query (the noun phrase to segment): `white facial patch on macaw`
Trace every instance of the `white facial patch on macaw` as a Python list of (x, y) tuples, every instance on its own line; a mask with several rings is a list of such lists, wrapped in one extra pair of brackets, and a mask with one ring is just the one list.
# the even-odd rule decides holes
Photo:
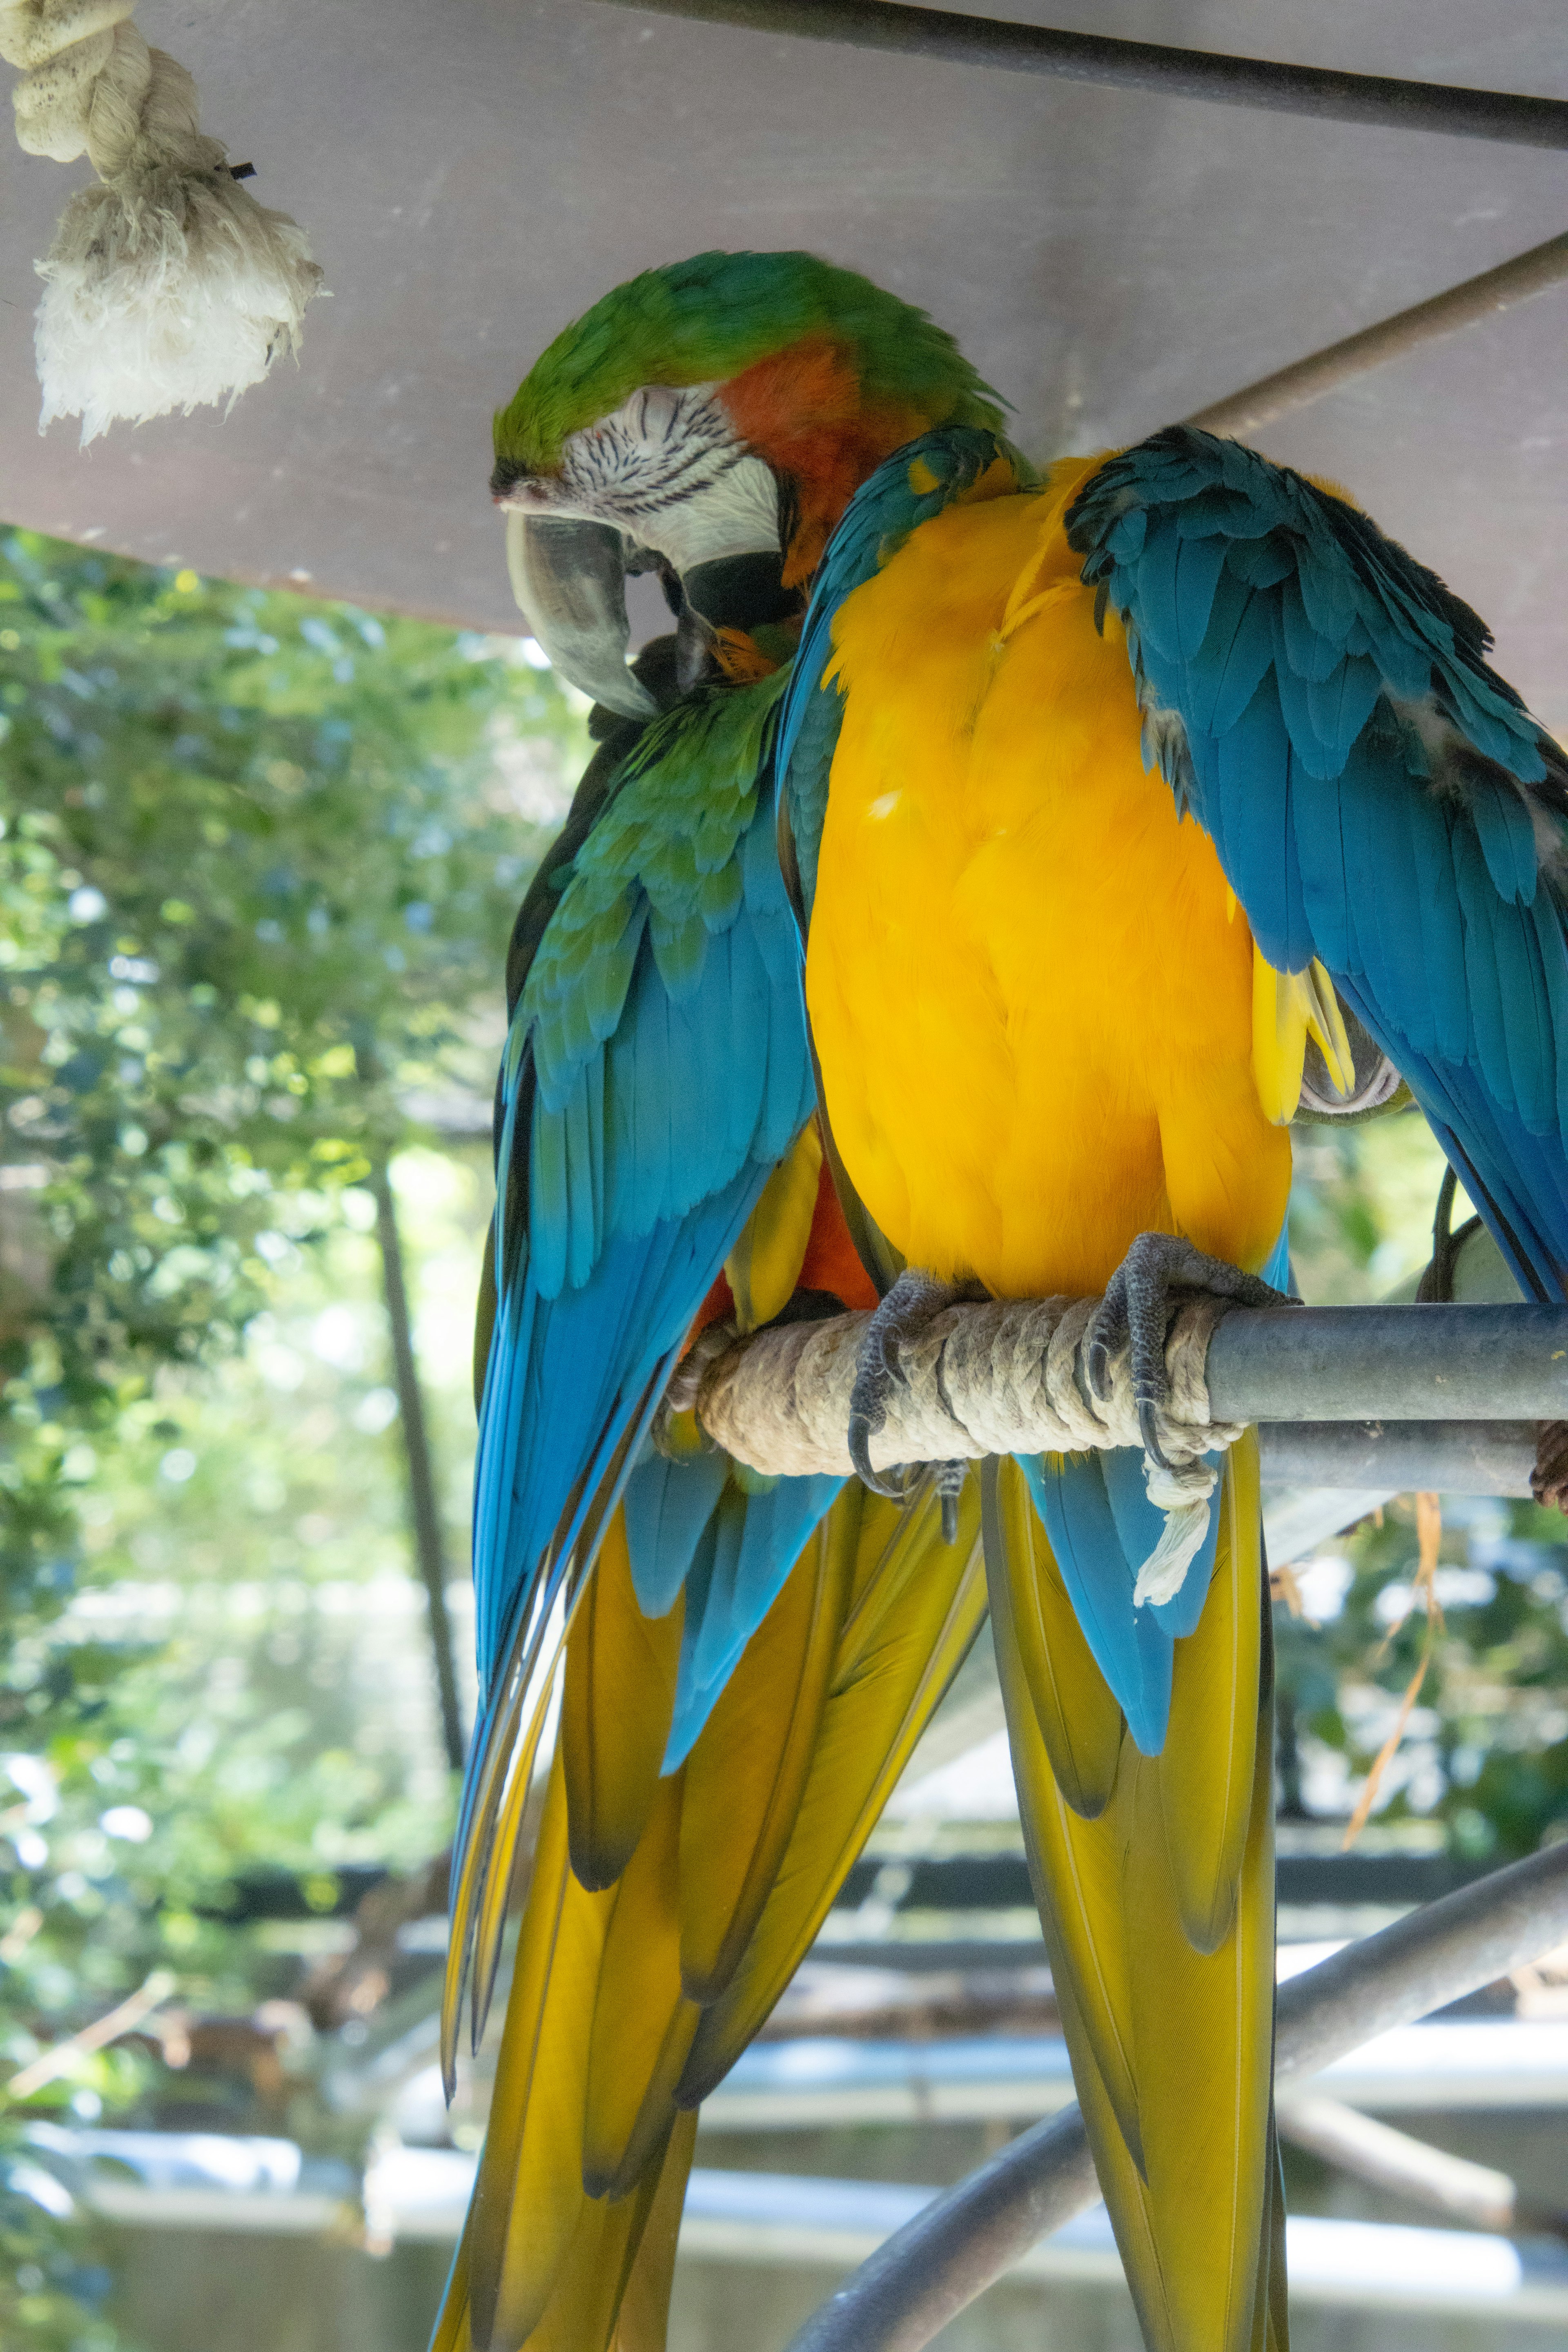
[(778, 550), (778, 488), (769, 467), (742, 442), (712, 383), (677, 389), (657, 385), (639, 389), (616, 411), (565, 438), (560, 473), (521, 482), (500, 502), (531, 513), (608, 522), (666, 556), (679, 573), (711, 560)]

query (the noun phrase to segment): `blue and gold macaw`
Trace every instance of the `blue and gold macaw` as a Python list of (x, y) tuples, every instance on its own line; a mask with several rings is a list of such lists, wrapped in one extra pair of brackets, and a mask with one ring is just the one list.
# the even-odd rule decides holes
[[(598, 698), (601, 747), (519, 919), (509, 970), (510, 1033), (497, 1102), (498, 1203), (480, 1323), (475, 1570), (482, 1706), (458, 1828), (445, 2039), (450, 2073), (465, 1980), (482, 2025), (521, 1858), (532, 1852), (486, 2149), (437, 2337), (440, 2346), (590, 2352), (658, 2337), (698, 2103), (761, 2025), (795, 1969), (985, 1613), (975, 1496), (949, 1545), (934, 1493), (904, 1508), (832, 1478), (759, 1479), (711, 1449), (665, 1392), (681, 1354), (716, 1319), (738, 1329), (875, 1302), (824, 1162), (801, 995), (796, 930), (779, 870), (769, 748), (812, 568), (850, 495), (890, 450), (936, 422), (994, 422), (999, 412), (949, 340), (908, 307), (806, 256), (708, 256), (621, 288), (556, 341), (497, 421), (495, 478), (519, 599), (559, 667)], [(625, 575), (649, 567), (663, 577), (678, 626), (628, 668)], [(541, 1811), (530, 1799), (544, 1700), (565, 1622), (560, 1731)]]
[[(1528, 1293), (1568, 1297), (1567, 761), (1488, 665), (1482, 623), (1337, 492), (1203, 433), (1176, 427), (1121, 455), (1059, 463), (1039, 482), (991, 432), (940, 431), (894, 457), (853, 504), (824, 562), (792, 677), (777, 755), (808, 933), (807, 1003), (826, 1108), (848, 1180), (910, 1269), (878, 1310), (856, 1391), (852, 1450), (862, 1463), (896, 1370), (899, 1332), (961, 1285), (1001, 1295), (1106, 1294), (1088, 1357), (1129, 1341), (1148, 1455), (1158, 1455), (1165, 1334), (1176, 1295), (1195, 1286), (1264, 1304), (1283, 1275), (1289, 1139), (1310, 1041), (1346, 1108), (1405, 1077)], [(1158, 2352), (1234, 2352), (1286, 2340), (1282, 2211), (1271, 2107), (1273, 1972), (1271, 1670), (1254, 1445), (1228, 1454), (1205, 1541), (1174, 1575), (1135, 1452), (988, 1465), (983, 1482), (992, 1614), (1031, 1864), (1086, 2120), (1147, 2343)]]
[[(437, 2341), (454, 2351), (638, 2352), (659, 2342), (693, 2109), (777, 1999), (979, 1620), (977, 1519), (1026, 1836), (1076, 2077), (1146, 2339), (1157, 2352), (1245, 2352), (1286, 2342), (1283, 2218), (1272, 2126), (1271, 1676), (1253, 1447), (1232, 1449), (1202, 1543), (1173, 1545), (1143, 1483), (1159, 1447), (1165, 1325), (1182, 1288), (1269, 1299), (1283, 1278), (1288, 1137), (1306, 1061), (1349, 1108), (1403, 1072), (1527, 1286), (1563, 1297), (1568, 1224), (1557, 1087), (1568, 992), (1561, 912), (1565, 764), (1486, 665), (1481, 625), (1337, 494), (1192, 431), (1036, 477), (998, 436), (998, 410), (945, 336), (863, 280), (797, 255), (711, 256), (632, 281), (552, 345), (498, 421), (496, 492), (511, 510), (513, 576), (542, 643), (626, 724), (606, 744), (522, 920), (501, 1105), (494, 1319), (485, 1370), (476, 1544), (485, 1706), (458, 1843), (453, 1957), (487, 1997), (518, 1851), (533, 1851), (489, 2134)], [(1096, 1340), (1131, 1348), (1145, 1452), (988, 1465), (979, 1486), (922, 1478), (909, 1498), (741, 1475), (659, 1401), (705, 1315), (746, 1324), (867, 1299), (879, 1293), (850, 1435), (863, 1465), (908, 1322), (960, 1286), (1004, 1295), (1105, 1292)], [(679, 614), (668, 659), (627, 673), (624, 573), (660, 571)], [(536, 1830), (528, 1802), (539, 1679), (570, 1612), (559, 1749)], [(805, 996), (825, 1118), (814, 1128), (799, 985), (781, 948), (788, 900), (806, 930)]]

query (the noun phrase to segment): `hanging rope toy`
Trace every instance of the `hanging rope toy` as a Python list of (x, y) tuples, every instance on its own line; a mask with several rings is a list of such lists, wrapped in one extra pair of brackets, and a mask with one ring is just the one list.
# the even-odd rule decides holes
[(58, 416), (80, 415), (84, 445), (121, 417), (133, 422), (233, 398), (263, 377), (277, 353), (296, 351), (304, 307), (321, 289), (321, 274), (296, 222), (261, 205), (237, 182), (221, 142), (199, 131), (196, 86), (182, 65), (147, 44), (131, 21), (132, 0), (0, 0), (0, 56), (26, 71), (14, 94), (17, 139), (24, 151), (67, 163), (86, 152), (100, 178), (68, 202), (47, 257), (37, 266), (46, 286), (37, 314), (36, 352), (43, 400), (40, 431)]

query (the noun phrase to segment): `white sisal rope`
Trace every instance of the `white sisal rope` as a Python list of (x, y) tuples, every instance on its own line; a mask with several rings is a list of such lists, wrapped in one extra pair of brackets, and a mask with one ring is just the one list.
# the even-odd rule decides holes
[[(1142, 1446), (1127, 1350), (1111, 1358), (1110, 1400), (1093, 1398), (1079, 1359), (1097, 1298), (959, 1303), (942, 1309), (900, 1349), (900, 1382), (869, 1448), (873, 1467), (1008, 1454)], [(858, 1349), (870, 1316), (858, 1313), (765, 1331), (722, 1348), (715, 1328), (678, 1370), (670, 1403), (694, 1412), (701, 1427), (723, 1450), (763, 1475), (849, 1475), (847, 1428)], [(1173, 1322), (1165, 1349), (1172, 1402), (1159, 1414), (1159, 1438), (1170, 1468), (1143, 1457), (1149, 1499), (1167, 1513), (1164, 1535), (1140, 1571), (1134, 1598), (1139, 1603), (1173, 1598), (1206, 1533), (1216, 1472), (1212, 1457), (1238, 1440), (1243, 1425), (1211, 1419), (1204, 1371), (1208, 1342), (1226, 1304), (1201, 1297), (1182, 1306)]]
[(222, 143), (200, 132), (195, 85), (183, 66), (147, 45), (131, 21), (132, 0), (0, 0), (0, 57), (25, 71), (14, 93), (17, 140), (26, 152), (67, 163), (86, 152), (100, 180), (70, 198), (39, 273), (46, 282), (35, 328), (44, 429), (56, 416), (80, 415), (84, 444), (119, 417), (135, 421), (233, 398), (265, 374), (274, 355), (296, 350), (304, 307), (321, 287), (304, 234), (289, 216), (260, 205), (230, 174)]

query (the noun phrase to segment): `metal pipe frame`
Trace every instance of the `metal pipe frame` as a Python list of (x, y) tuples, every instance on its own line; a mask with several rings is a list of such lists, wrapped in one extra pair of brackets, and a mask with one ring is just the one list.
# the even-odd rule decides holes
[(1402, 1305), (1231, 1311), (1217, 1325), (1208, 1349), (1205, 1370), (1210, 1412), (1216, 1420), (1248, 1422), (1517, 1422), (1568, 1419), (1568, 1308), (1547, 1305)]
[(885, 53), (1036, 74), (1111, 88), (1363, 124), (1421, 131), (1555, 150), (1568, 149), (1568, 101), (1285, 64), (1053, 29), (887, 0), (604, 0), (605, 4), (758, 32), (844, 44)]
[(1563, 235), (1305, 357), (1189, 415), (1185, 423), (1222, 436), (1245, 440), (1280, 418), (1375, 369), (1439, 338), (1503, 311), (1568, 279), (1568, 235)]
[(1264, 1423), (1258, 1430), (1265, 1486), (1395, 1493), (1425, 1490), (1455, 1495), (1529, 1497), (1537, 1454), (1539, 1422), (1416, 1421)]
[[(1099, 2190), (1082, 2116), (1076, 2105), (1027, 2132), (896, 2232), (809, 2320), (794, 2339), (788, 2352), (917, 2352), (1043, 2237), (1095, 2200)], [(1352, 1946), (1290, 1979), (1279, 1989), (1276, 2045), (1277, 2080), (1315, 2072), (1386, 2030), (1415, 2021), (1504, 1975), (1562, 1941), (1568, 1929), (1568, 1843), (1493, 1874)]]

